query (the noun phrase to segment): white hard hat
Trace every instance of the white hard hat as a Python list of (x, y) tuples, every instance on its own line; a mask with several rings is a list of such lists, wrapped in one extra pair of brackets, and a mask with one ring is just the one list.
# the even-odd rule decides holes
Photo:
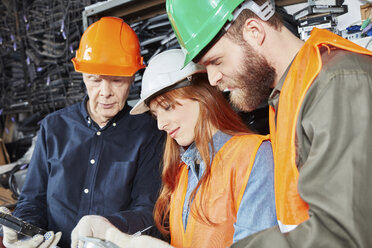
[(178, 83), (182, 81), (191, 75), (197, 73), (202, 72), (206, 72), (205, 67), (191, 62), (184, 67), (183, 68), (183, 64), (185, 59), (185, 55), (181, 49), (172, 49), (163, 52), (157, 55), (150, 60), (148, 66), (147, 66), (143, 75), (142, 82), (141, 98), (140, 99), (130, 112), (130, 114), (134, 115), (143, 113), (149, 110), (149, 108), (145, 102), (150, 98), (157, 94), (163, 90)]

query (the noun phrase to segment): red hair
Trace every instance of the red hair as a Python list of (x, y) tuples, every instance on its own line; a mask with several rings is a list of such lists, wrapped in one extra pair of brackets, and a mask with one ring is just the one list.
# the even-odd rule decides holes
[[(192, 85), (168, 91), (152, 100), (161, 105), (167, 103), (174, 108), (177, 103), (177, 99), (189, 99), (199, 102), (200, 113), (195, 128), (195, 138), (194, 142), (207, 168), (197, 186), (191, 194), (190, 199), (194, 197), (198, 188), (203, 189), (208, 183), (210, 176), (210, 155), (209, 144), (213, 147), (212, 132), (211, 128), (213, 127), (225, 133), (232, 135), (247, 134), (249, 130), (229, 104), (221, 93), (214, 87), (210, 86), (206, 73), (193, 74)], [(180, 154), (180, 147), (175, 140), (167, 136), (163, 158), (163, 166), (162, 179), (163, 183), (161, 191), (155, 206), (154, 213), (155, 224), (164, 236), (169, 236), (169, 222), (170, 198), (178, 183), (181, 159)], [(195, 214), (192, 210), (191, 213), (200, 217), (210, 223), (209, 218), (198, 211)], [(203, 214), (204, 212), (201, 208)]]

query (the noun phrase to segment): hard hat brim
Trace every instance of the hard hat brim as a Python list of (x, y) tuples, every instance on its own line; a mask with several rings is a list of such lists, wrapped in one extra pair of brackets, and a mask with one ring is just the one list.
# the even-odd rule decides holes
[(146, 102), (155, 97), (159, 95), (168, 91), (192, 85), (191, 82), (187, 83), (181, 83), (188, 80), (185, 80), (188, 76), (193, 75), (199, 73), (206, 73), (206, 70), (202, 69), (201, 70), (195, 71), (181, 80), (174, 83), (165, 88), (161, 87), (154, 89), (145, 96), (139, 100), (135, 106), (134, 106), (130, 112), (131, 115), (134, 115), (141, 114), (150, 110), (151, 109), (147, 106)]
[(89, 63), (82, 61), (80, 61), (76, 58), (72, 58), (71, 60), (73, 63), (75, 71), (78, 72), (92, 74), (98, 75), (117, 76), (132, 76), (139, 70), (146, 67), (144, 64), (133, 66), (117, 66), (113, 65), (107, 66), (99, 64)]

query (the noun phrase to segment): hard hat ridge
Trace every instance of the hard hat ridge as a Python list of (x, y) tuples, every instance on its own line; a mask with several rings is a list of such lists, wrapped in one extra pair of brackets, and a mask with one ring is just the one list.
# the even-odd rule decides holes
[(122, 76), (133, 76), (139, 69), (144, 68), (143, 59), (140, 54), (140, 47), (137, 35), (135, 33), (122, 19), (114, 17), (103, 17), (98, 21), (89, 26), (82, 36), (76, 55), (72, 60), (76, 71), (84, 73), (103, 75)]

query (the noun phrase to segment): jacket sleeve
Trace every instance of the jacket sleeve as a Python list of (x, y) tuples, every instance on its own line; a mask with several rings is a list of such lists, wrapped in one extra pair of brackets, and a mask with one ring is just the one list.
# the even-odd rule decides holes
[(271, 143), (268, 141), (264, 141), (259, 148), (250, 174), (248, 183), (241, 201), (237, 215), (237, 219), (234, 225), (235, 232), (233, 238), (234, 242), (254, 233), (268, 228), (277, 225), (275, 207), (274, 182), (274, 167)]
[(42, 228), (47, 228), (47, 218), (46, 195), (48, 180), (48, 167), (46, 143), (46, 130), (43, 123), (40, 128), (32, 157), (27, 171), (27, 175), (20, 196), (13, 214), (23, 220)]
[(297, 127), (297, 136), (300, 168), (298, 186), (300, 195), (309, 205), (309, 220), (301, 224), (295, 230), (282, 235), (277, 227), (269, 229), (248, 237), (233, 245), (233, 247), (276, 247), (280, 248), (291, 247), (301, 248), (322, 247), (356, 247), (363, 248), (372, 247), (372, 241), (370, 228), (372, 221), (372, 199), (370, 191), (372, 187), (372, 168), (371, 164), (372, 158), (372, 78), (370, 59), (365, 70), (355, 66), (350, 70), (343, 70), (338, 73), (330, 74), (327, 82), (311, 88), (303, 107), (303, 111), (299, 118), (300, 122)]
[(139, 167), (133, 180), (133, 185), (131, 195), (131, 203), (128, 209), (109, 216), (105, 216), (107, 219), (122, 231), (131, 234), (144, 229), (150, 226), (154, 226), (149, 231), (145, 233), (154, 236), (159, 236), (159, 234), (155, 227), (153, 219), (153, 209), (159, 193), (161, 184), (161, 171), (160, 162), (163, 154), (164, 134), (154, 130), (153, 134), (147, 138), (141, 148), (137, 166)]

